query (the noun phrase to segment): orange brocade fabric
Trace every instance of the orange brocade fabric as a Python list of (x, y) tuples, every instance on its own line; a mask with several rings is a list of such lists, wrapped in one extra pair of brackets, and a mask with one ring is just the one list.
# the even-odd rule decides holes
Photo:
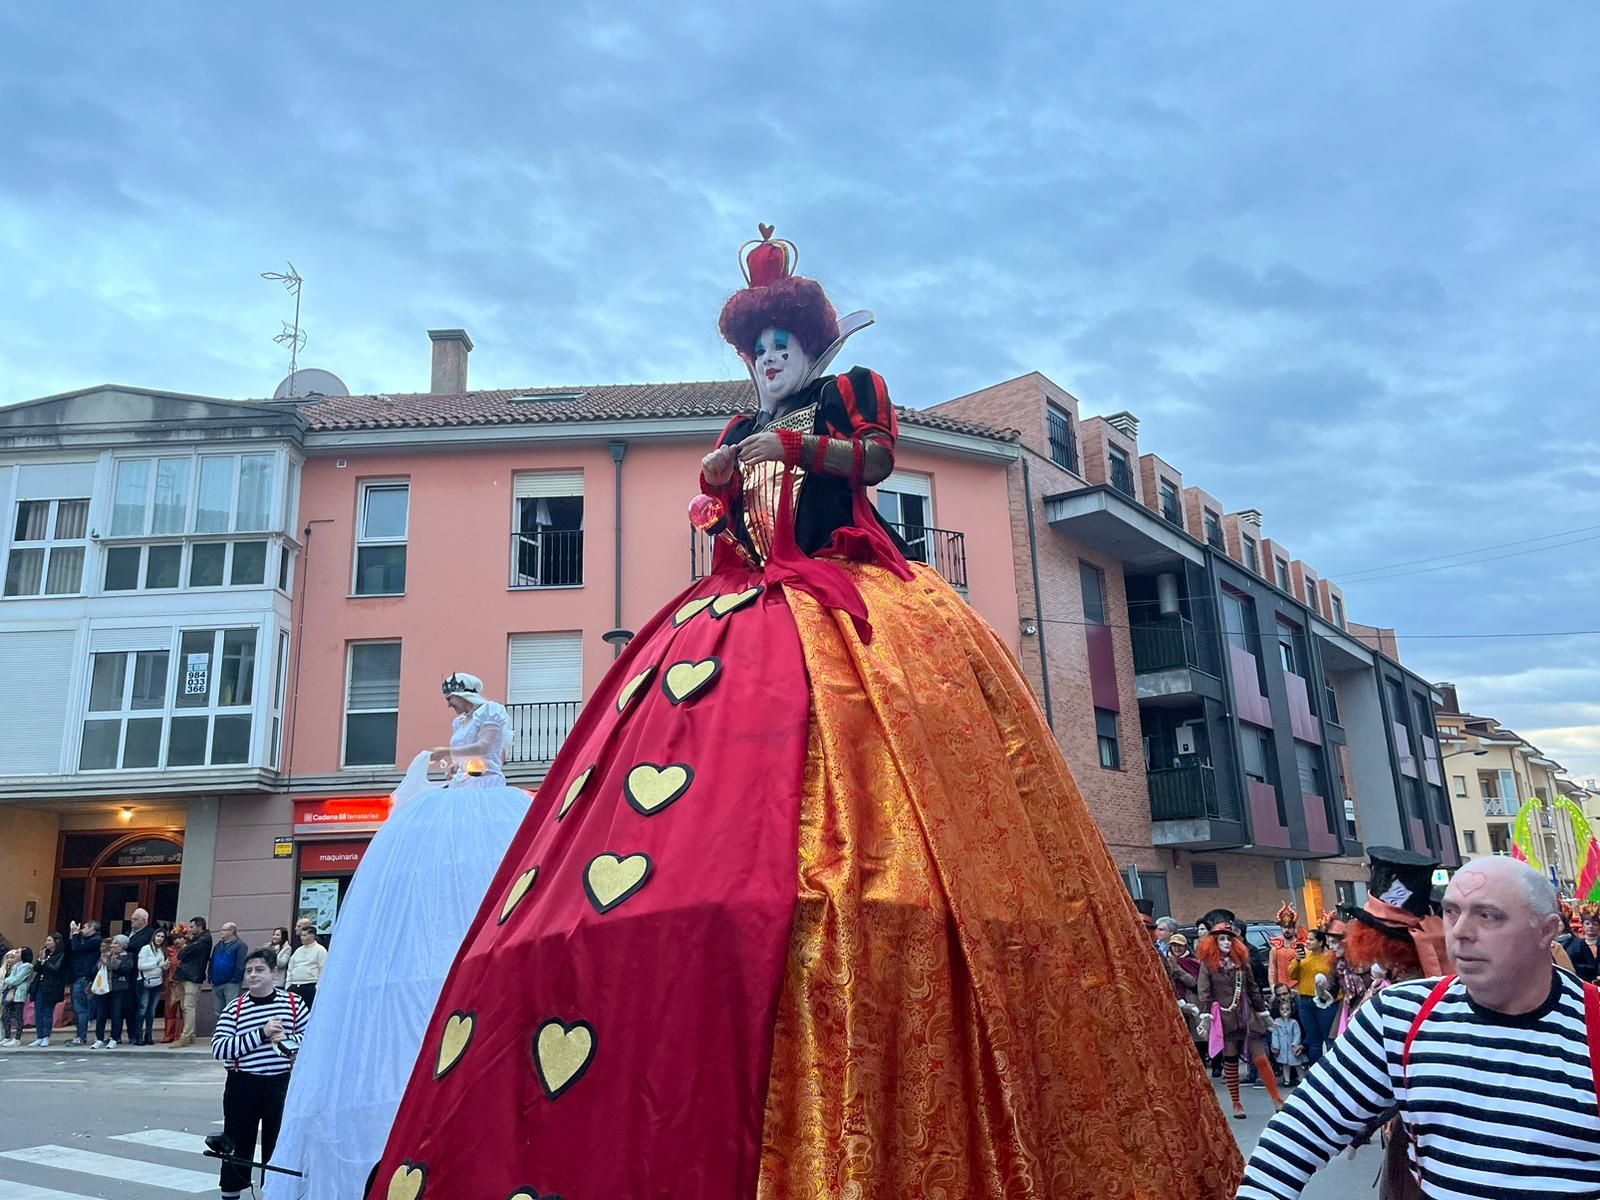
[(1235, 1195), (1242, 1160), (1120, 877), (1046, 723), (1009, 652), (990, 628), (936, 574), (921, 566), (909, 585), (876, 566), (845, 564), (873, 616), (874, 639), (864, 647), (847, 618), (796, 592), (788, 593), (810, 680), (812, 710), (800, 822), (798, 900), (778, 1014), (761, 1149), (760, 1200), (908, 1199), (1221, 1200)]

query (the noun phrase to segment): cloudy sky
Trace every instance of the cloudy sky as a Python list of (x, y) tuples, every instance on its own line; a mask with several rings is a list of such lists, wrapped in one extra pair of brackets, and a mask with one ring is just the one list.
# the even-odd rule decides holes
[(268, 395), (287, 365), (272, 338), (290, 311), (284, 293), (258, 277), (291, 259), (305, 277), (306, 364), (335, 369), (354, 390), (418, 391), (428, 384), (428, 327), (465, 326), (474, 335), (473, 383), (489, 387), (737, 377), (741, 370), (713, 330), (719, 299), (738, 283), (735, 250), (761, 220), (775, 222), (842, 307), (872, 307), (880, 318), (855, 353), (884, 372), (901, 402), (924, 406), (1036, 368), (1081, 397), (1086, 413), (1134, 410), (1143, 442), (1234, 508), (1262, 508), (1268, 534), (1346, 587), (1353, 618), (1398, 627), (1406, 660), (1586, 775), (1600, 775), (1600, 637), (1438, 637), (1600, 629), (1600, 424), (1593, 381), (1600, 321), (1600, 75), (1593, 69), (1600, 9), (1563, 7), (1554, 26), (1504, 6), (1428, 3), (1312, 13), (1284, 4), (883, 5), (829, 0), (799, 6), (585, 3), (182, 5), (157, 2), (6, 5), (0, 22), (0, 403), (111, 381), (234, 397)]

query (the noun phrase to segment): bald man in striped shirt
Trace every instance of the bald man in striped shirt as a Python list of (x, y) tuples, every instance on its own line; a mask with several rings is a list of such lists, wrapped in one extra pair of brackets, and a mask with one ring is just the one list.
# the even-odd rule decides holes
[(1470, 861), (1452, 880), (1443, 902), (1447, 948), (1459, 975), (1392, 986), (1365, 1005), (1284, 1108), (1267, 1126), (1248, 1162), (1239, 1200), (1288, 1200), (1300, 1196), (1311, 1175), (1374, 1123), (1397, 1111), (1413, 1135), (1412, 1173), (1422, 1196), (1432, 1200), (1546, 1200), (1550, 1198), (1600, 1198), (1600, 1058), (1600, 992), (1553, 966), (1549, 947), (1562, 921), (1552, 883), (1526, 865), (1503, 857)]

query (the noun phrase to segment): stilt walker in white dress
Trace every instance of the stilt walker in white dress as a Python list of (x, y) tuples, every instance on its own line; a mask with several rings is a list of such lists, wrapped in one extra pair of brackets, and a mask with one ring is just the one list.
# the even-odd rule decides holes
[[(394, 809), (363, 857), (340, 913), (306, 1037), (297, 1056), (272, 1164), (302, 1175), (267, 1175), (267, 1200), (347, 1200), (360, 1195), (380, 1155), (438, 995), (464, 935), (530, 805), (530, 793), (507, 785), (503, 769), (504, 750), (512, 732), (506, 707), (483, 696), (479, 677), (456, 673), (443, 682), (444, 696), (455, 715), (450, 744), (417, 755), (394, 797)], [(427, 781), (430, 764), (448, 769), (443, 785)]]

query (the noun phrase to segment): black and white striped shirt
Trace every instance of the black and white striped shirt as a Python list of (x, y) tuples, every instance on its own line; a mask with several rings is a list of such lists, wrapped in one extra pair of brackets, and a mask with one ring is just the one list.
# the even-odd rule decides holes
[(232, 1068), (258, 1075), (275, 1075), (290, 1072), (291, 1061), (278, 1052), (261, 1031), (270, 1019), (277, 1018), (286, 1034), (303, 1038), (308, 1009), (301, 999), (282, 989), (276, 989), (267, 999), (257, 999), (246, 992), (227, 1005), (219, 1015), (212, 1041), (212, 1056)]
[(1401, 1071), (1405, 1040), (1437, 979), (1392, 986), (1362, 1008), (1263, 1133), (1248, 1163), (1238, 1200), (1286, 1200), (1300, 1195), (1310, 1176), (1372, 1123), (1397, 1108), (1412, 1129), (1423, 1174), (1424, 1195), (1433, 1200), (1600, 1197), (1600, 1117), (1586, 1028), (1582, 984), (1573, 976), (1555, 969), (1550, 997), (1538, 1010), (1512, 1017), (1475, 1006), (1457, 979), (1426, 1018), (1412, 1044), (1408, 1070)]

